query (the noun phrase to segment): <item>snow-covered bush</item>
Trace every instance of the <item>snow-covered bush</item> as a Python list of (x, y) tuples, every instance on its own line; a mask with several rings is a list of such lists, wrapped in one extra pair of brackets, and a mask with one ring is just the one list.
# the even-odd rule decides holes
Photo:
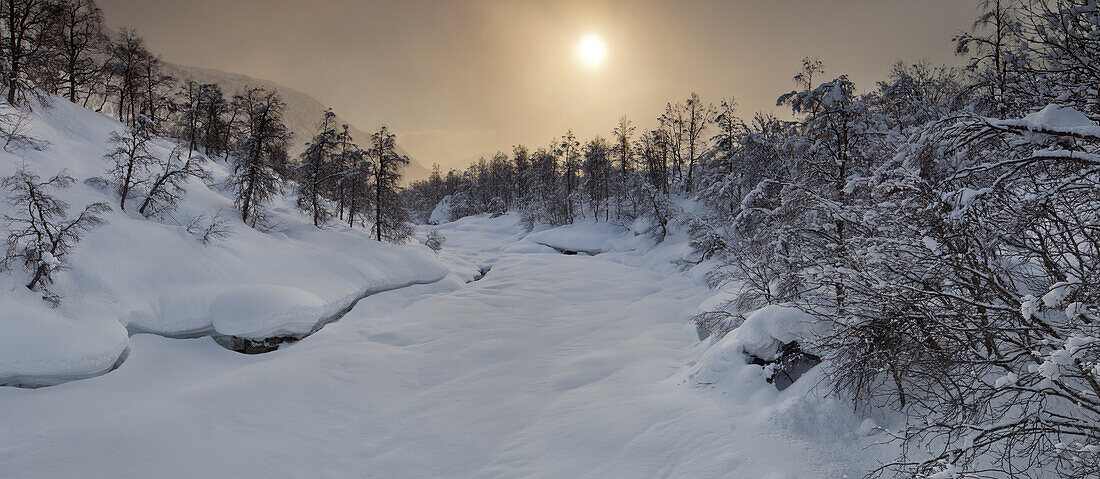
[(230, 223), (230, 219), (223, 215), (220, 210), (216, 214), (210, 215), (206, 213), (202, 213), (190, 219), (184, 229), (193, 237), (202, 244), (206, 245), (225, 240), (231, 237), (233, 233)]
[[(899, 66), (876, 89), (862, 95), (843, 77), (817, 85), (821, 65), (811, 61), (797, 79), (803, 88), (782, 98), (800, 115), (796, 128), (766, 139), (777, 148), (760, 148), (759, 137), (743, 137), (713, 163), (708, 199), (716, 226), (695, 228), (699, 254), (713, 252), (722, 264), (710, 278), (731, 290), (733, 300), (696, 318), (701, 326), (736, 335), (742, 313), (777, 304), (794, 305), (829, 327), (798, 343), (824, 358), (825, 375), (834, 392), (853, 401), (867, 413), (898, 410), (911, 421), (889, 429), (907, 455), (877, 472), (912, 477), (1016, 477), (1022, 471), (1039, 476), (1093, 477), (1099, 474), (1100, 414), (1100, 288), (1100, 132), (1095, 64), (1100, 58), (1095, 32), (1100, 11), (1094, 2), (1065, 0), (1052, 2), (988, 2), (974, 33), (959, 37), (974, 55), (969, 76), (924, 65)], [(771, 164), (758, 179), (743, 183), (742, 172)], [(714, 236), (731, 213), (733, 234)], [(742, 191), (739, 204), (730, 201), (730, 191)], [(718, 240), (733, 240), (722, 249)]]
[(494, 217), (498, 217), (506, 213), (507, 207), (505, 201), (499, 197), (493, 197), (489, 202), (486, 208), (490, 214)]
[(446, 239), (444, 235), (440, 233), (438, 229), (430, 229), (427, 234), (425, 245), (434, 251), (437, 252), (441, 250)]

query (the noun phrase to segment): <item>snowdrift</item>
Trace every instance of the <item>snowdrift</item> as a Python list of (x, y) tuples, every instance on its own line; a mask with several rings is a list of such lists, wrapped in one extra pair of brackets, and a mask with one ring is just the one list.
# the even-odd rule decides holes
[[(55, 98), (52, 107), (39, 107), (34, 110), (29, 134), (50, 144), (45, 151), (0, 152), (0, 176), (9, 176), (24, 167), (47, 179), (65, 168), (78, 182), (55, 195), (70, 204), (70, 215), (92, 202), (105, 201), (115, 210), (104, 216), (110, 223), (87, 234), (69, 256), (70, 269), (58, 273), (54, 289), (65, 297), (56, 309), (22, 286), (28, 280), (21, 269), (0, 274), (0, 385), (42, 386), (100, 374), (111, 369), (125, 354), (130, 333), (149, 333), (172, 337), (223, 335), (252, 339), (305, 334), (367, 293), (443, 279), (449, 272), (430, 250), (420, 245), (398, 246), (374, 242), (366, 232), (336, 225), (320, 231), (296, 212), (291, 197), (279, 196), (269, 208), (271, 227), (265, 233), (242, 224), (225, 185), (230, 173), (227, 164), (212, 160), (207, 166), (214, 179), (208, 184), (190, 179), (188, 195), (179, 209), (162, 220), (142, 218), (131, 203), (121, 212), (114, 189), (103, 184), (109, 162), (103, 158), (110, 133), (124, 128), (116, 120)], [(204, 246), (185, 230), (190, 220), (204, 214), (208, 217), (221, 213), (233, 230), (229, 239)], [(159, 139), (155, 146), (156, 155), (169, 155), (173, 143)], [(14, 214), (5, 203), (0, 214)]]
[(570, 254), (583, 253), (591, 255), (614, 251), (620, 252), (633, 251), (652, 243), (649, 239), (607, 222), (597, 222), (585, 221), (569, 225), (532, 232), (524, 238), (524, 242), (545, 246), (561, 252)]

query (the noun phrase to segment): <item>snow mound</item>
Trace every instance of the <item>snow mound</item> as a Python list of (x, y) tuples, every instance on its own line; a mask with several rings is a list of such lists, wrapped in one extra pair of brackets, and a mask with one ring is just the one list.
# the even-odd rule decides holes
[(502, 251), (510, 253), (558, 253), (558, 250), (546, 245), (533, 242), (520, 242), (504, 247)]
[(127, 349), (128, 341), (126, 330), (112, 318), (88, 316), (77, 319), (65, 317), (19, 284), (5, 285), (5, 299), (0, 319), (0, 380), (0, 385), (45, 386), (96, 375), (111, 370)]
[(766, 373), (763, 366), (750, 364), (742, 344), (728, 336), (709, 346), (691, 370), (689, 378), (692, 382), (717, 389), (739, 404), (753, 405), (772, 404), (780, 392), (766, 383)]
[(602, 253), (614, 251), (630, 251), (650, 242), (641, 236), (624, 235), (624, 229), (606, 222), (582, 222), (529, 233), (524, 241), (542, 245), (564, 252), (580, 252), (592, 255)]
[(793, 386), (790, 395), (781, 395), (782, 399), (770, 414), (769, 420), (778, 427), (791, 433), (803, 436), (810, 436), (829, 441), (843, 441), (871, 435), (875, 432), (876, 422), (869, 418), (864, 418), (855, 413), (851, 403), (829, 396), (827, 389), (813, 389), (824, 380), (822, 370), (818, 368), (809, 372), (796, 384), (803, 387)]
[(795, 308), (776, 305), (768, 305), (749, 314), (741, 325), (721, 340), (733, 342), (741, 346), (746, 353), (764, 360), (774, 360), (783, 344), (795, 341), (801, 342), (805, 339), (812, 338), (820, 332), (821, 323), (811, 315)]

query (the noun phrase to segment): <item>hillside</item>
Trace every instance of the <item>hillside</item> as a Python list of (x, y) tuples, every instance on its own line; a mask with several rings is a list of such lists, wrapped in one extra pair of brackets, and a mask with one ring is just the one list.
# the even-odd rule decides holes
[[(190, 80), (200, 83), (211, 83), (220, 85), (227, 96), (234, 94), (249, 86), (260, 86), (278, 91), (286, 104), (285, 123), (295, 134), (290, 152), (293, 156), (303, 151), (324, 111), (328, 107), (308, 94), (272, 81), (219, 70), (164, 63), (166, 72), (183, 82)], [(398, 145), (398, 152), (410, 157), (410, 163), (405, 169), (405, 181), (427, 178), (430, 171)], [(348, 123), (353, 137), (362, 144), (370, 138), (370, 134), (363, 131), (341, 118), (339, 122)], [(401, 132), (397, 132), (399, 141)]]
[[(23, 286), (29, 280), (20, 263), (0, 277), (0, 385), (43, 386), (102, 374), (126, 359), (130, 334), (147, 333), (176, 338), (214, 336), (230, 347), (238, 343), (274, 341), (310, 334), (362, 297), (386, 289), (443, 280), (449, 271), (426, 247), (383, 244), (370, 239), (367, 231), (339, 226), (317, 229), (295, 209), (293, 198), (280, 193), (267, 208), (270, 218), (263, 232), (243, 224), (233, 202), (228, 165), (215, 161), (207, 164), (210, 180), (187, 179), (187, 195), (178, 209), (159, 220), (143, 218), (132, 201), (121, 212), (116, 188), (103, 180), (112, 162), (104, 158), (111, 132), (122, 131), (122, 125), (113, 119), (54, 97), (52, 107), (36, 107), (30, 118), (28, 134), (50, 144), (43, 152), (26, 149), (10, 153), (0, 151), (0, 177), (10, 177), (22, 171), (38, 175), (43, 182), (65, 170), (75, 181), (71, 187), (54, 191), (55, 196), (69, 204), (68, 215), (74, 218), (88, 203), (103, 202), (113, 209), (104, 215), (107, 224), (89, 231), (75, 246), (51, 288), (65, 297), (55, 309)], [(206, 245), (197, 240), (193, 226), (213, 217), (221, 217), (229, 231), (229, 238)], [(23, 213), (6, 193), (0, 216), (20, 217)], [(151, 152), (162, 159), (174, 146), (168, 140), (156, 140)], [(287, 95), (300, 106), (303, 100)]]

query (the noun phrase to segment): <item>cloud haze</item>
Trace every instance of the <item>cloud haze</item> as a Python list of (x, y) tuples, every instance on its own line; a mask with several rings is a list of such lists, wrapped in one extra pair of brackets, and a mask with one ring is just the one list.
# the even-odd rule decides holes
[[(398, 134), (403, 145), (423, 163), (455, 167), (475, 157), (522, 142), (539, 147), (571, 127), (582, 137), (609, 133), (620, 114), (649, 127), (666, 102), (681, 100), (694, 90), (711, 102), (734, 95), (746, 116), (757, 110), (778, 112), (774, 98), (792, 88), (791, 80), (804, 56), (820, 56), (830, 74), (847, 73), (863, 87), (883, 76), (895, 60), (953, 62), (951, 35), (967, 27), (976, 11), (973, 2), (953, 0), (910, 2), (878, 0), (699, 1), (546, 1), (406, 0), (401, 2), (252, 0), (100, 0), (111, 27), (135, 27), (153, 50), (171, 62), (220, 69), (273, 80), (311, 94), (366, 130), (385, 120)], [(607, 60), (595, 69), (578, 62), (575, 44), (588, 33), (600, 35), (607, 44)]]

